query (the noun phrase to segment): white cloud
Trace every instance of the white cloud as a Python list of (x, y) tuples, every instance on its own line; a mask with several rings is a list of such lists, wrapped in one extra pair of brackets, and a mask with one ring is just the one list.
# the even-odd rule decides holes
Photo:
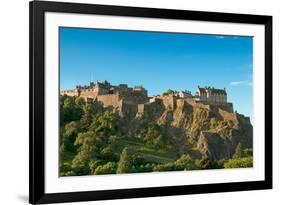
[(230, 85), (233, 86), (245, 85), (252, 86), (252, 82), (247, 80), (243, 80), (245, 81), (234, 81), (230, 82)]

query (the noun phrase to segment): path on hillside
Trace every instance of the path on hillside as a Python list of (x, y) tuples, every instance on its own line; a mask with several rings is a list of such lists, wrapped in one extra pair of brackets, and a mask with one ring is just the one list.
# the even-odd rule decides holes
[(174, 161), (172, 158), (164, 157), (157, 155), (146, 153), (140, 153), (140, 155), (144, 156), (142, 157), (147, 157), (152, 158), (166, 162), (170, 162)]
[(133, 141), (126, 140), (122, 140), (122, 141), (131, 145), (145, 146), (144, 145), (144, 143)]
[(141, 142), (126, 140), (123, 139), (122, 141), (125, 143), (127, 143), (130, 147), (134, 147), (138, 152), (138, 154), (144, 158), (149, 159), (149, 161), (153, 161), (161, 163), (166, 163), (173, 162), (174, 160), (174, 158), (172, 157), (159, 156), (160, 153), (147, 153), (146, 151), (142, 150), (138, 150), (138, 149), (145, 146), (145, 144)]

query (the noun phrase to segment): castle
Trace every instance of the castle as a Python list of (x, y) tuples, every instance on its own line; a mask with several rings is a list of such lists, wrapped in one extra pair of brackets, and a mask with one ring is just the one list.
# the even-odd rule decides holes
[(225, 88), (223, 89), (216, 89), (213, 87), (208, 87), (202, 88), (198, 86), (198, 88), (195, 95), (195, 99), (198, 101), (209, 102), (207, 103), (214, 104), (226, 104), (227, 102), (227, 94)]
[(146, 90), (143, 86), (139, 85), (132, 88), (127, 85), (128, 84), (111, 85), (108, 81), (100, 82), (97, 81), (96, 83), (91, 82), (89, 86), (82, 86), (78, 85), (75, 89), (68, 90), (64, 90), (59, 93), (62, 95), (83, 97), (89, 103), (97, 102), (101, 103), (104, 107), (113, 109), (117, 111), (121, 114), (125, 114), (132, 113), (138, 116), (143, 114), (145, 112), (153, 112), (153, 110), (157, 104), (161, 104), (166, 108), (173, 110), (178, 106), (176, 105), (183, 103), (187, 103), (198, 106), (206, 108), (213, 105), (220, 107), (220, 108), (229, 112), (233, 112), (232, 103), (227, 102), (227, 94), (225, 89), (216, 89), (212, 87), (208, 87), (202, 88), (198, 86), (198, 88), (194, 96), (188, 91), (173, 92), (160, 96), (155, 96), (149, 97)]

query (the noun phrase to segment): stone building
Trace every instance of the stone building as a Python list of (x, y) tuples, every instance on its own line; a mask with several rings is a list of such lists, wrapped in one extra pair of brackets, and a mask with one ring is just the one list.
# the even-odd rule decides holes
[(192, 95), (190, 91), (179, 91), (181, 92), (177, 92), (179, 93), (177, 94), (179, 98), (192, 98)]
[(175, 110), (177, 107), (179, 102), (186, 102), (186, 103), (205, 108), (208, 108), (208, 106), (213, 105), (217, 106), (222, 109), (233, 113), (233, 108), (232, 103), (227, 103), (227, 94), (225, 89), (218, 89), (211, 87), (206, 87), (204, 88), (198, 87), (194, 96), (192, 95), (190, 91), (186, 91), (174, 92), (167, 95), (160, 96), (148, 97), (147, 90), (143, 86), (139, 85), (129, 88), (127, 84), (111, 85), (108, 81), (100, 82), (97, 81), (96, 83), (90, 83), (90, 85), (82, 86), (78, 85), (75, 89), (61, 91), (60, 94), (62, 95), (75, 96), (84, 98), (87, 102), (91, 103), (98, 102), (104, 106), (102, 107), (111, 108), (117, 111), (123, 115), (127, 114), (138, 115), (140, 116), (144, 113), (148, 112), (153, 115), (159, 107), (163, 106), (166, 109), (171, 110)]
[(223, 89), (217, 89), (213, 87), (206, 87), (202, 88), (198, 86), (197, 90), (195, 94), (195, 99), (198, 101), (204, 102), (212, 104), (227, 104), (227, 94), (225, 88)]
[(90, 83), (90, 85), (84, 86), (77, 85), (75, 89), (61, 91), (60, 94), (62, 95), (75, 96), (84, 98), (88, 102), (92, 102), (97, 101), (101, 103), (105, 107), (111, 107), (115, 109), (124, 110), (124, 108), (129, 107), (135, 106), (137, 108), (137, 104), (145, 103), (149, 101), (147, 94), (147, 90), (140, 85), (133, 88), (129, 88), (127, 84), (111, 85), (108, 81), (100, 82), (97, 81), (96, 83)]

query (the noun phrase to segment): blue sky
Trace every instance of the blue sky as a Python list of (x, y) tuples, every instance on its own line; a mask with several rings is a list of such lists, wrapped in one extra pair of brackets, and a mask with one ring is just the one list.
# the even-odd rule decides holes
[(161, 94), (168, 89), (179, 90), (190, 90), (193, 94), (198, 86), (213, 86), (219, 88), (226, 88), (228, 95), (228, 101), (233, 102), (236, 111), (252, 118), (252, 103), (253, 41), (252, 37), (230, 36), (191, 34), (184, 34), (152, 32), (110, 30), (87, 29), (79, 28), (60, 28), (60, 83), (61, 89), (65, 89), (74, 88), (77, 84), (82, 85), (89, 84), (90, 81), (102, 81), (106, 80), (113, 84), (127, 83), (129, 86), (142, 85), (148, 90), (148, 95), (154, 95)]

